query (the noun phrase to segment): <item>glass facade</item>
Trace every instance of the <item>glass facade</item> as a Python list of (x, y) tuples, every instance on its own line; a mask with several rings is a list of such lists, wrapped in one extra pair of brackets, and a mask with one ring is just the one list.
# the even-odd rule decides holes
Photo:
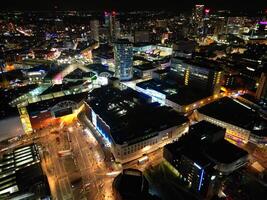
[(133, 75), (133, 68), (132, 70), (133, 64), (133, 48), (132, 43), (126, 40), (127, 41), (120, 41), (114, 44), (114, 49), (115, 67), (115, 74), (119, 79), (123, 81), (132, 79)]

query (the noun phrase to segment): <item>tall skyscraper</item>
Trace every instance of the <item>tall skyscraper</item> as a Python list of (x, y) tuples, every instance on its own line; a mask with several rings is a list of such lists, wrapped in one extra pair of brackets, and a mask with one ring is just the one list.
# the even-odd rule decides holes
[(123, 39), (119, 39), (121, 40), (116, 40), (118, 41), (114, 43), (114, 49), (115, 69), (115, 74), (119, 79), (123, 81), (126, 80), (130, 80), (133, 76), (132, 65), (133, 67), (133, 45), (129, 40)]
[(91, 38), (96, 41), (99, 41), (99, 21), (95, 19), (96, 20), (91, 20), (90, 23), (91, 34)]
[(259, 83), (256, 93), (256, 98), (259, 99), (266, 99), (267, 101), (267, 72), (262, 72), (259, 82)]
[(204, 11), (204, 5), (195, 5), (195, 8), (193, 10), (192, 17), (192, 21), (194, 28), (197, 34), (198, 32), (199, 34), (199, 29), (200, 31), (203, 27)]
[(118, 38), (119, 40), (120, 34), (120, 24), (118, 20), (116, 18), (117, 13), (115, 11), (111, 11), (113, 12), (109, 13), (109, 24), (110, 38), (111, 42), (113, 42), (117, 40)]

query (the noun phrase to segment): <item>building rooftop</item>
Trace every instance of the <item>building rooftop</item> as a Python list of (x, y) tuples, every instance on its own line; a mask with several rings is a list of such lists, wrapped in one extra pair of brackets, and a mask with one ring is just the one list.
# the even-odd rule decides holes
[(217, 71), (222, 71), (222, 68), (218, 67), (218, 63), (216, 61), (200, 58), (202, 59), (197, 58), (199, 59), (190, 59), (182, 57), (177, 56), (172, 59), (175, 59), (173, 60), (178, 59), (182, 61), (186, 64), (188, 64), (193, 65), (193, 66), (202, 68), (211, 69)]
[(127, 200), (144, 199), (144, 198), (148, 193), (148, 182), (142, 174), (142, 172), (138, 170), (134, 169), (125, 169), (122, 174), (118, 175), (114, 180), (113, 187), (114, 187), (121, 198)]
[(123, 144), (124, 142), (131, 143), (137, 142), (145, 137), (151, 137), (155, 135), (160, 131), (186, 123), (188, 119), (180, 115), (170, 107), (161, 106), (157, 103), (150, 103), (148, 97), (129, 88), (125, 89), (120, 89), (108, 85), (93, 90), (89, 95), (89, 97), (86, 101), (91, 108), (105, 121), (110, 128), (112, 137), (117, 144)]
[(151, 63), (144, 63), (139, 65), (135, 65), (132, 67), (138, 69), (142, 71), (151, 70), (157, 68)]
[(64, 82), (61, 84), (55, 84), (50, 87), (43, 92), (42, 95), (48, 94), (56, 92), (58, 92), (71, 89), (73, 87), (75, 87), (83, 84), (85, 82), (81, 80), (73, 82)]
[(202, 91), (192, 87), (180, 85), (177, 83), (172, 82), (172, 80), (164, 80), (164, 81), (152, 79), (150, 80), (144, 81), (136, 84), (136, 86), (146, 89), (154, 90), (167, 96), (166, 97), (166, 98), (180, 105), (188, 105), (193, 103), (199, 100), (206, 98), (211, 95), (209, 95)]
[(267, 120), (259, 116), (259, 114), (254, 110), (235, 99), (227, 98), (229, 97), (225, 97), (221, 99), (220, 99), (205, 106), (197, 110), (201, 113), (217, 119), (225, 122), (251, 131), (252, 130), (256, 130), (258, 131), (263, 130), (267, 130)]
[(203, 107), (198, 109), (199, 112), (206, 115), (217, 119), (234, 125), (248, 130), (252, 129), (257, 119), (257, 113), (250, 108), (240, 103), (237, 100), (226, 97), (225, 97), (206, 105)]
[[(224, 141), (224, 137), (225, 129), (221, 128), (206, 121), (202, 121), (196, 124), (195, 124), (190, 127), (189, 133), (181, 137), (178, 141), (171, 144), (166, 145), (165, 148), (175, 156), (179, 157), (183, 155), (189, 158), (197, 164), (202, 167), (209, 166), (215, 166), (215, 164), (230, 164), (241, 158), (242, 158), (248, 155), (248, 153), (225, 140)], [(206, 138), (209, 135), (214, 137), (213, 141), (207, 143)], [(206, 136), (204, 139), (203, 135)]]
[(38, 147), (34, 144), (30, 144), (30, 145), (18, 147), (9, 152), (6, 152), (2, 157), (0, 161), (0, 199), (5, 198), (5, 196), (8, 196), (7, 199), (14, 197), (19, 194), (30, 192), (36, 195), (35, 198), (49, 196), (50, 192), (47, 180), (42, 170), (40, 163), (40, 159), (38, 151)]
[(205, 154), (206, 154), (216, 163), (220, 163), (229, 164), (234, 162), (239, 159), (248, 155), (248, 153), (244, 150), (236, 146), (225, 140), (221, 140), (219, 141), (208, 146), (209, 147), (205, 149)]
[(102, 73), (107, 73), (111, 75), (115, 74), (113, 73), (115, 72), (110, 71), (107, 66), (101, 64), (97, 64), (98, 63), (94, 64), (91, 64), (86, 66), (87, 68), (98, 75), (100, 75)]
[(55, 105), (60, 102), (65, 101), (73, 101), (78, 103), (87, 97), (87, 92), (83, 92), (83, 93), (72, 94), (59, 97), (46, 100), (41, 101), (34, 103), (32, 103), (27, 106), (27, 110), (30, 116), (31, 115), (35, 115), (35, 114), (45, 110), (49, 110), (50, 109)]
[(72, 72), (63, 78), (78, 80), (76, 79), (90, 78), (94, 76), (96, 74), (92, 72), (86, 72), (82, 70), (79, 68), (76, 69)]
[(226, 129), (223, 128), (219, 126), (213, 124), (207, 121), (203, 120), (189, 127), (189, 133), (197, 137), (202, 141), (205, 142), (203, 141), (213, 142), (219, 140), (224, 139)]

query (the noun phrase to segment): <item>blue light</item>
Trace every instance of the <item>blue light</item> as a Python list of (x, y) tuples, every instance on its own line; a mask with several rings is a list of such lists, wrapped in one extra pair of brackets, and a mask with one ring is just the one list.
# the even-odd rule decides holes
[(204, 169), (202, 169), (201, 172), (200, 183), (199, 181), (198, 191), (200, 191), (202, 185), (204, 172)]

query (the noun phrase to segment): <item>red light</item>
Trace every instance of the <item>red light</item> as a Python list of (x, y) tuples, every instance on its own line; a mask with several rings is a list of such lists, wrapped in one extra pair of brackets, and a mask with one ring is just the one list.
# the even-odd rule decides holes
[(112, 11), (112, 16), (115, 16), (116, 14), (116, 12), (114, 11)]
[(205, 9), (205, 13), (208, 14), (210, 11), (210, 9)]

